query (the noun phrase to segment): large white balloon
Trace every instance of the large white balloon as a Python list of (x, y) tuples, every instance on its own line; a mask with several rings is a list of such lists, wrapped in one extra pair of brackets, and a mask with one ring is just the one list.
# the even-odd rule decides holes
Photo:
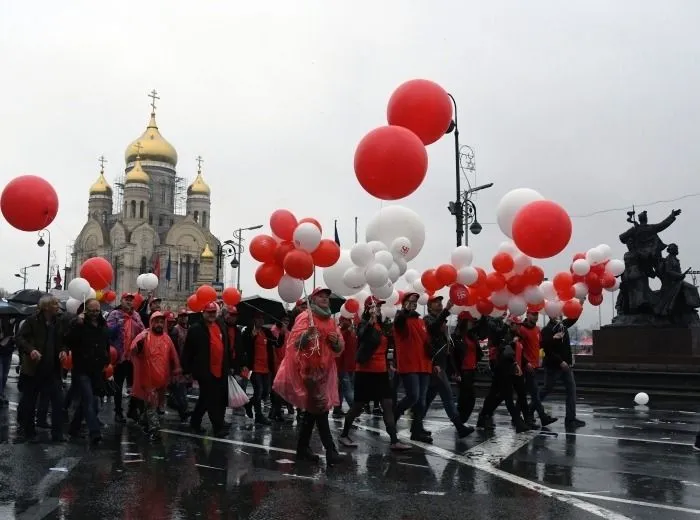
[(343, 277), (346, 271), (354, 266), (348, 250), (342, 250), (338, 262), (332, 266), (323, 270), (323, 279), (326, 286), (338, 296), (346, 297), (354, 294), (358, 292), (357, 288), (348, 287), (343, 281)]
[(394, 264), (393, 262), (388, 271), (389, 275), (389, 279), (390, 279), (392, 283), (396, 283), (401, 275), (399, 266), (395, 263)]
[(590, 263), (585, 259), (576, 259), (572, 264), (572, 269), (573, 273), (580, 276), (584, 276), (588, 274), (590, 270)]
[(394, 258), (399, 258), (404, 259), (410, 252), (411, 248), (411, 244), (410, 240), (406, 237), (398, 237), (392, 241), (390, 247), (390, 251)]
[(383, 305), (381, 308), (381, 313), (383, 318), (393, 320), (396, 315), (397, 311), (396, 307), (392, 305)]
[(347, 270), (344, 274), (342, 279), (344, 284), (348, 287), (359, 289), (365, 286), (366, 282), (365, 273), (365, 269), (357, 266), (353, 266)]
[(618, 259), (612, 259), (605, 265), (605, 270), (612, 275), (617, 277), (623, 274), (625, 266), (623, 261)]
[(428, 301), (428, 295), (425, 293), (421, 294), (420, 295), (417, 303), (420, 305), (424, 306), (427, 305)]
[(386, 284), (380, 287), (371, 287), (371, 291), (374, 296), (382, 300), (385, 300), (391, 296), (394, 291), (394, 287), (391, 282), (387, 282)]
[(389, 251), (379, 251), (375, 253), (374, 258), (375, 261), (383, 265), (388, 269), (391, 267), (394, 262), (394, 259), (392, 255)]
[(153, 273), (147, 273), (143, 275), (142, 284), (142, 289), (149, 291), (153, 291), (158, 287), (159, 281), (157, 276)]
[(515, 316), (519, 316), (524, 314), (527, 310), (527, 303), (523, 297), (517, 295), (513, 295), (510, 299), (508, 303), (508, 309), (511, 314)]
[(309, 222), (305, 222), (298, 225), (294, 231), (293, 238), (294, 245), (299, 249), (301, 249), (310, 253), (314, 251), (319, 245), (322, 237), (320, 229), (314, 224)]
[(470, 285), (474, 283), (478, 280), (478, 273), (474, 267), (468, 266), (464, 266), (458, 270), (457, 277), (457, 282), (466, 285)]
[(394, 240), (400, 237), (405, 237), (410, 241), (411, 249), (405, 257), (406, 261), (414, 259), (421, 251), (425, 242), (425, 227), (419, 215), (414, 211), (402, 206), (396, 205), (383, 208), (369, 221), (366, 230), (366, 241), (378, 240), (386, 244), (392, 244)]
[(293, 278), (285, 274), (282, 277), (278, 285), (278, 294), (282, 300), (288, 303), (293, 303), (302, 297), (303, 289), (303, 281), (298, 279)]
[(649, 397), (647, 393), (643, 392), (639, 392), (635, 397), (634, 400), (635, 404), (642, 406), (647, 405), (649, 401)]
[(523, 295), (525, 301), (529, 304), (539, 304), (543, 302), (545, 298), (541, 288), (537, 286), (529, 286), (524, 290)]
[(91, 289), (89, 282), (83, 278), (74, 278), (68, 285), (68, 292), (71, 297), (81, 302), (85, 299), (89, 297)]
[(369, 286), (372, 287), (380, 287), (384, 285), (388, 282), (389, 278), (389, 273), (387, 268), (383, 264), (377, 263), (373, 263), (366, 269), (365, 273), (365, 277)]
[(66, 309), (69, 313), (74, 314), (76, 314), (78, 309), (82, 303), (82, 301), (71, 297), (66, 302)]
[(544, 296), (548, 300), (554, 300), (557, 298), (557, 294), (552, 282), (548, 280), (542, 282), (540, 286)]
[(360, 267), (364, 267), (374, 260), (374, 254), (371, 247), (365, 243), (358, 243), (352, 246), (350, 251), (350, 255), (352, 262), (356, 265)]
[(545, 199), (538, 191), (527, 188), (519, 188), (510, 191), (503, 196), (496, 209), (497, 221), (500, 228), (503, 233), (510, 238), (512, 238), (512, 228), (513, 222), (518, 211), (524, 206), (532, 202)]
[(351, 298), (357, 300), (360, 305), (363, 306), (366, 299), (371, 295), (369, 291), (365, 289), (363, 289), (363, 290), (351, 296)]
[(545, 302), (544, 310), (546, 314), (551, 318), (555, 318), (560, 317), (562, 313), (563, 303), (557, 300), (549, 300)]
[(420, 274), (417, 270), (413, 269), (409, 269), (404, 273), (404, 277), (407, 284), (412, 285), (415, 281), (419, 279), (421, 275)]
[(90, 288), (90, 290), (87, 296), (86, 295), (86, 300), (89, 299), (95, 299), (97, 295), (95, 290), (92, 288)]
[(451, 262), (454, 267), (458, 270), (466, 266), (470, 266), (473, 260), (473, 251), (467, 246), (462, 245), (455, 248), (451, 255)]
[(582, 282), (578, 282), (573, 285), (573, 286), (575, 293), (575, 297), (579, 299), (585, 299), (589, 292), (587, 284)]

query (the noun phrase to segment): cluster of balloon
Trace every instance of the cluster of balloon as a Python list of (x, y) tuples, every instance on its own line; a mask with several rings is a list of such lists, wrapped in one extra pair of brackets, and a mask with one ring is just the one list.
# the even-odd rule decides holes
[(6, 185), (0, 197), (0, 210), (9, 224), (17, 229), (24, 231), (39, 231), (51, 224), (57, 215), (58, 209), (58, 197), (53, 187), (47, 181), (40, 177), (32, 175), (24, 175), (15, 178)]
[(501, 230), (507, 237), (512, 238), (518, 249), (530, 257), (541, 259), (550, 258), (563, 251), (571, 239), (572, 229), (571, 219), (565, 210), (554, 202), (547, 200), (537, 191), (527, 188), (519, 188), (506, 193), (499, 202), (496, 210), (498, 224)]
[(598, 307), (603, 301), (603, 290), (613, 292), (619, 289), (620, 281), (618, 277), (623, 274), (625, 267), (623, 260), (611, 258), (612, 254), (610, 246), (602, 244), (590, 249), (585, 253), (578, 253), (574, 255), (570, 270), (572, 281), (572, 286), (576, 297), (580, 299), (588, 298), (589, 303)]
[(447, 93), (439, 84), (423, 79), (416, 79), (405, 82), (396, 89), (391, 96), (387, 108), (387, 126), (378, 127), (364, 136), (356, 148), (354, 159), (354, 169), (359, 183), (370, 194), (382, 200), (398, 200), (411, 194), (421, 185), (427, 173), (428, 161), (426, 146), (440, 139), (448, 129), (452, 120), (452, 103)]
[(316, 267), (332, 267), (341, 256), (340, 247), (332, 240), (322, 238), (322, 227), (316, 219), (306, 218), (299, 220), (288, 210), (281, 209), (275, 211), (270, 218), (270, 225), (273, 235), (260, 234), (251, 240), (249, 250), (252, 257), (262, 263), (256, 270), (255, 277), (257, 284), (264, 289), (277, 288), (280, 297), (284, 302), (293, 303), (301, 297), (304, 289), (304, 281), (312, 277)]
[[(218, 297), (216, 289), (210, 285), (204, 284), (197, 288), (195, 292), (187, 298), (187, 307), (193, 312), (202, 312), (208, 304), (216, 301)], [(226, 305), (234, 306), (241, 302), (241, 294), (237, 288), (229, 287), (222, 291), (221, 298)]]

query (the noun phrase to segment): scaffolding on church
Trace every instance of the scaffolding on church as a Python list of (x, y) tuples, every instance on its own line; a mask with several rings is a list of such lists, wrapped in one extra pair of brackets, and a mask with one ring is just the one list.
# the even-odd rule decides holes
[(121, 175), (115, 179), (114, 185), (116, 189), (116, 195), (113, 199), (113, 204), (112, 213), (121, 213), (123, 206), (123, 202), (125, 182), (125, 175)]
[(179, 215), (186, 215), (186, 210), (187, 188), (188, 184), (184, 177), (175, 176), (175, 181), (174, 212), (174, 214)]

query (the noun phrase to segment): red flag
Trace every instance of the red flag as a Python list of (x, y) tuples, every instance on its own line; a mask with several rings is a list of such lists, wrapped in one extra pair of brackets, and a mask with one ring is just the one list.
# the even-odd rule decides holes
[(161, 275), (161, 272), (160, 257), (156, 252), (155, 255), (153, 262), (152, 272), (160, 279)]

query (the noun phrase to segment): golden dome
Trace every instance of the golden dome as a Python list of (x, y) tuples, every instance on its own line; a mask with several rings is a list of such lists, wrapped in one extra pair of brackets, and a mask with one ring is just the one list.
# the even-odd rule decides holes
[(201, 259), (213, 259), (214, 255), (209, 246), (207, 242), (203, 251), (200, 256)]
[(150, 178), (148, 174), (144, 171), (141, 165), (140, 158), (137, 154), (135, 159), (135, 163), (132, 169), (127, 173), (126, 178), (126, 183), (138, 183), (149, 184)]
[[(127, 164), (133, 161), (139, 155), (142, 160), (149, 160), (165, 162), (173, 166), (177, 165), (177, 152), (169, 142), (163, 138), (158, 129), (155, 118), (155, 113), (152, 112), (148, 126), (142, 135), (128, 146), (125, 153), (125, 160)], [(138, 145), (140, 142), (140, 149)]]
[(196, 178), (188, 188), (187, 191), (188, 196), (195, 194), (205, 195), (210, 196), (210, 189), (204, 180), (200, 170), (198, 172)]
[(89, 192), (90, 195), (102, 195), (102, 194), (112, 196), (112, 189), (106, 180), (104, 176), (104, 172), (102, 170), (99, 176), (95, 183), (90, 187)]

